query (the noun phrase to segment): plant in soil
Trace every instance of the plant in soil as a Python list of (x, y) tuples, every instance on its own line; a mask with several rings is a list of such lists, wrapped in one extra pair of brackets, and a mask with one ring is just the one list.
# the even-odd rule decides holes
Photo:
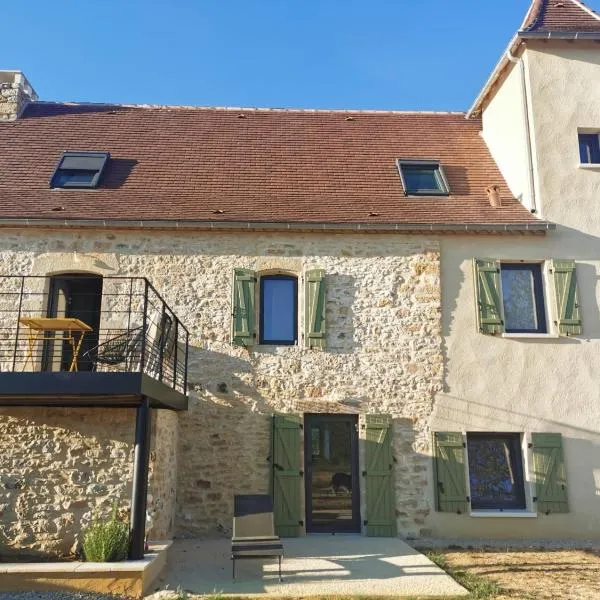
[(117, 506), (116, 502), (113, 506), (111, 517), (106, 521), (101, 521), (93, 520), (91, 524), (85, 532), (83, 538), (83, 553), (86, 561), (93, 562), (113, 562), (125, 560), (127, 558), (130, 538), (129, 531), (129, 527), (127, 523), (119, 520), (117, 514)]

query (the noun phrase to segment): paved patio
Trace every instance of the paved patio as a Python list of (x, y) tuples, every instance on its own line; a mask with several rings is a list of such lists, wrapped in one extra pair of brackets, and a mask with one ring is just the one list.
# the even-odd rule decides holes
[[(236, 562), (236, 580), (232, 581), (229, 539), (176, 540), (169, 552), (167, 573), (157, 584), (160, 588), (173, 590), (180, 586), (191, 593), (237, 595), (270, 594), (276, 596), (347, 595), (441, 596), (446, 595), (466, 595), (467, 591), (424, 556), (399, 539), (377, 538), (343, 535), (318, 535), (284, 540), (285, 555), (282, 567), (283, 583), (279, 583), (276, 560), (242, 560)], [(164, 594), (155, 594), (149, 598), (159, 598)]]

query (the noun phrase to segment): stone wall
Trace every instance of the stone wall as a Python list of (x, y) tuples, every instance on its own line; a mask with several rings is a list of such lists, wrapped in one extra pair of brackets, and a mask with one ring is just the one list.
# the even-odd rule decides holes
[(72, 550), (81, 528), (89, 524), (93, 515), (104, 516), (109, 514), (114, 501), (122, 507), (128, 504), (131, 493), (132, 444), (135, 416), (132, 409), (118, 409), (14, 408), (0, 410), (0, 555), (9, 556), (18, 549), (22, 553), (67, 554)]
[[(395, 472), (399, 529), (405, 535), (417, 533), (430, 506), (422, 488), (429, 442), (428, 423), (435, 392), (441, 389), (443, 368), (440, 328), (439, 242), (422, 237), (386, 235), (243, 233), (99, 233), (87, 232), (5, 233), (0, 242), (0, 268), (9, 273), (42, 273), (64, 271), (87, 271), (110, 275), (146, 275), (190, 331), (190, 411), (178, 414), (179, 434), (171, 423), (163, 423), (173, 442), (178, 434), (176, 533), (180, 535), (217, 534), (231, 529), (233, 494), (269, 490), (270, 416), (273, 412), (382, 412), (394, 416)], [(327, 350), (308, 350), (301, 346), (283, 347), (255, 346), (251, 351), (230, 345), (231, 277), (233, 267), (253, 268), (259, 272), (279, 270), (300, 275), (308, 269), (324, 268), (327, 291)], [(173, 473), (174, 454), (167, 446), (156, 450), (156, 464), (166, 465), (165, 473)], [(157, 483), (160, 493), (152, 498), (170, 505), (170, 483), (167, 475)], [(169, 531), (169, 508), (156, 524), (161, 532)]]

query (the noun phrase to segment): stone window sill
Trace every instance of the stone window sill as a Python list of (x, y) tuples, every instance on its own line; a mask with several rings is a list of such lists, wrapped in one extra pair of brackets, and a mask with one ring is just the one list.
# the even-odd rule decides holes
[(600, 163), (580, 163), (577, 167), (581, 169), (596, 170), (600, 170)]
[(561, 336), (555, 333), (538, 333), (540, 334), (532, 333), (504, 333), (500, 336), (506, 338), (514, 338), (543, 339), (557, 339)]
[(522, 510), (485, 510), (475, 510), (470, 512), (470, 517), (483, 518), (537, 518), (537, 512)]

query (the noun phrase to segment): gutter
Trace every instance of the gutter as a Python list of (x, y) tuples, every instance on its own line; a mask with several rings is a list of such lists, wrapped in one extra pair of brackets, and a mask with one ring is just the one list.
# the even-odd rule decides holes
[(530, 210), (533, 214), (537, 212), (534, 166), (532, 151), (532, 144), (530, 123), (529, 114), (529, 104), (527, 90), (527, 81), (524, 62), (522, 57), (517, 57), (512, 54), (510, 47), (506, 51), (505, 56), (510, 62), (519, 66), (521, 78), (521, 83), (522, 93), (521, 97), (522, 101), (522, 110), (525, 127), (525, 144), (527, 153), (528, 169), (528, 179), (531, 202)]
[(433, 224), (417, 223), (316, 223), (262, 222), (226, 221), (218, 222), (212, 221), (142, 220), (70, 219), (17, 218), (0, 218), (0, 228), (56, 228), (131, 229), (154, 230), (160, 229), (191, 230), (212, 230), (216, 231), (241, 230), (253, 231), (260, 230), (283, 231), (336, 232), (446, 232), (451, 233), (486, 232), (499, 233), (522, 232), (526, 233), (544, 232), (556, 229), (556, 225), (550, 222), (542, 221), (515, 223), (502, 223), (482, 224), (458, 223), (454, 224), (442, 223)]
[(548, 40), (552, 39), (565, 40), (596, 40), (600, 41), (600, 32), (552, 31), (536, 31), (526, 32), (526, 31), (518, 34), (519, 39), (537, 39)]

